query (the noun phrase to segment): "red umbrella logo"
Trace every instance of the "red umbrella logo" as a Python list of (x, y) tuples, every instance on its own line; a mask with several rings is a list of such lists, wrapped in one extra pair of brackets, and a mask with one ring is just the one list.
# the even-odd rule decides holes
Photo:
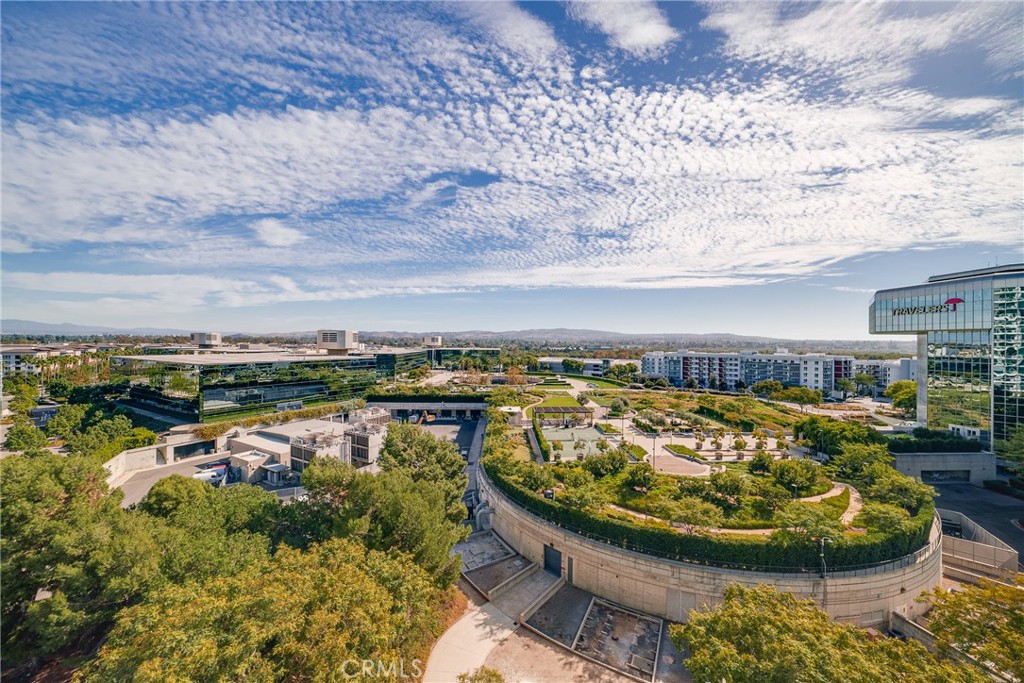
[(949, 298), (944, 303), (952, 306), (951, 312), (956, 312), (957, 304), (964, 303), (966, 302), (960, 298)]

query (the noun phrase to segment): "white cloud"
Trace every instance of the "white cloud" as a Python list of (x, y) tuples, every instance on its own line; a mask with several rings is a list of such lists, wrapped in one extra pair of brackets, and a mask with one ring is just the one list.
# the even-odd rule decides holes
[(286, 247), (294, 245), (306, 239), (306, 235), (300, 231), (285, 225), (279, 220), (271, 218), (267, 218), (256, 221), (251, 226), (259, 240), (269, 247)]
[(571, 3), (569, 7), (572, 16), (606, 33), (613, 45), (636, 56), (646, 58), (656, 56), (666, 47), (677, 40), (681, 34), (670, 26), (665, 16), (652, 0), (618, 0), (614, 1), (578, 0)]
[[(337, 42), (313, 20), (308, 35), (269, 15), (265, 26), (203, 6), (159, 7), (162, 13), (203, 13), (212, 34), (195, 39), (258, 50), (249, 33), (262, 36), (278, 65), (224, 57), (224, 69), (314, 98), (307, 106), (237, 107), (225, 113), (32, 115), (6, 119), (3, 128), (3, 252), (88, 248), (89, 270), (116, 272), (130, 262), (153, 275), (135, 276), (96, 273), (4, 274), (4, 284), (45, 296), (135, 297), (140, 306), (194, 308), (530, 287), (676, 288), (753, 284), (814, 275), (840, 260), (867, 253), (963, 242), (1020, 245), (1021, 102), (996, 96), (946, 97), (900, 86), (892, 74), (905, 74), (914, 56), (949, 45), (974, 24), (961, 8), (907, 20), (880, 40), (869, 34), (876, 23), (889, 21), (880, 7), (813, 6), (797, 18), (759, 4), (716, 6), (708, 23), (725, 31), (731, 56), (769, 67), (754, 81), (735, 76), (676, 84), (615, 82), (614, 68), (575, 65), (549, 27), (513, 4), (449, 7), (471, 17), (471, 36), (388, 6), (367, 18), (360, 7), (312, 6), (354, 20)], [(47, 62), (4, 76), (15, 92), (42, 77), (64, 84), (64, 74)], [(837, 87), (820, 89), (809, 68), (794, 75), (786, 69), (816, 62), (842, 77)], [(330, 80), (352, 76), (367, 84), (364, 98), (340, 96)], [(285, 55), (292, 47), (314, 65), (291, 84)], [(831, 24), (845, 19), (853, 47), (829, 44)], [(100, 61), (98, 71), (136, 88), (134, 76)], [(864, 78), (888, 58), (896, 66), (883, 78)], [(404, 45), (389, 50), (385, 17)]]

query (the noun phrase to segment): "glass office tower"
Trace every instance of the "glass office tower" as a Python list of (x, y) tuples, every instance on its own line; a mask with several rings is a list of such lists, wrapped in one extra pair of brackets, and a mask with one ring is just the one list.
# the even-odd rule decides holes
[(955, 431), (963, 436), (977, 438), (987, 444), (1007, 438), (1009, 431), (1024, 423), (1024, 263), (931, 277), (924, 285), (878, 291), (870, 306), (870, 332), (874, 334), (917, 334), (918, 421), (929, 428)]

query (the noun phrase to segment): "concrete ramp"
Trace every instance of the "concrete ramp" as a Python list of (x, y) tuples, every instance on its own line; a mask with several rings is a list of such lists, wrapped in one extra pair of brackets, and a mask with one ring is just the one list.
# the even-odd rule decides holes
[(522, 613), (532, 606), (561, 579), (538, 568), (534, 568), (532, 572), (520, 580), (492, 601), (492, 605), (512, 619), (517, 621)]

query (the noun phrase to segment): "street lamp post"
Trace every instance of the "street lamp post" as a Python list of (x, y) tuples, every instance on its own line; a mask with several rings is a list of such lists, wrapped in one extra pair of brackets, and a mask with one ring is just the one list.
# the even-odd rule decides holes
[(657, 440), (658, 432), (654, 432), (653, 435), (652, 461), (652, 466), (656, 473), (656, 466), (657, 444)]
[(823, 610), (827, 610), (827, 569), (825, 557), (825, 544), (827, 543), (831, 544), (832, 540), (826, 537), (821, 537), (819, 540), (819, 550), (821, 565), (821, 572), (823, 597), (822, 604)]

